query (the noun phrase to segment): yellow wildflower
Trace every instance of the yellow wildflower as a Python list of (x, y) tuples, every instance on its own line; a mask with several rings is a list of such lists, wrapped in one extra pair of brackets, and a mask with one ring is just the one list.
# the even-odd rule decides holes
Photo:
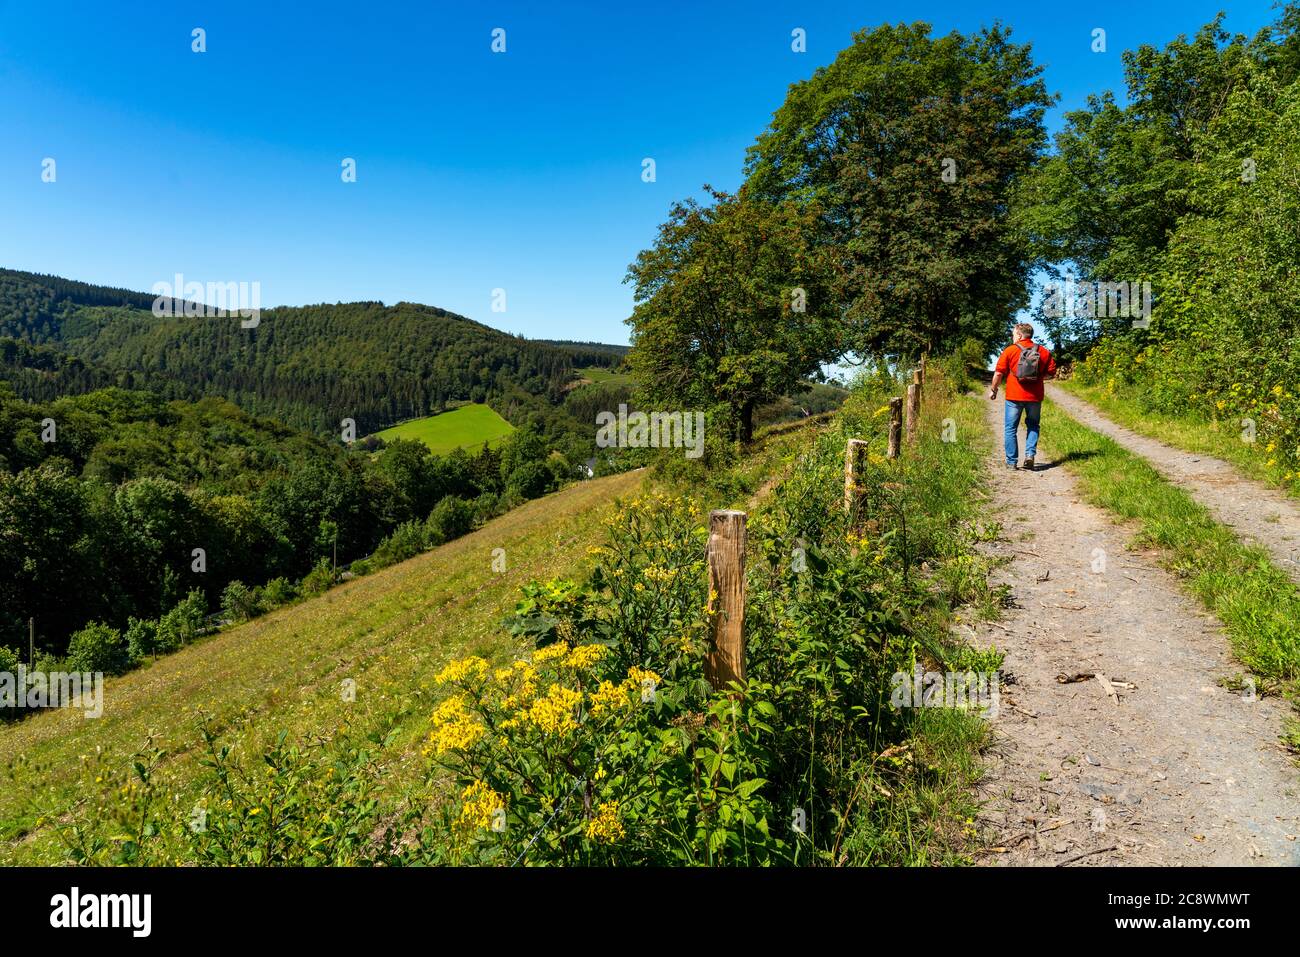
[(625, 836), (625, 829), (619, 818), (619, 802), (602, 802), (597, 806), (595, 815), (587, 823), (585, 831), (587, 838), (602, 843), (613, 843)]
[(617, 685), (607, 680), (601, 682), (598, 688), (590, 696), (590, 712), (593, 717), (600, 717), (627, 707), (630, 703), (630, 699), (626, 685)]
[(461, 827), (471, 830), (483, 830), (491, 827), (495, 816), (505, 807), (505, 799), (493, 790), (483, 781), (474, 781), (461, 792), (462, 808), (458, 823)]
[(570, 651), (569, 645), (563, 641), (557, 641), (537, 651), (533, 656), (533, 664), (541, 664), (552, 660), (564, 658)]
[(653, 701), (657, 687), (661, 680), (660, 676), (652, 671), (633, 666), (628, 671), (628, 678), (624, 685), (631, 691), (636, 691), (640, 693), (640, 699), (643, 703)]
[(459, 682), (472, 675), (474, 679), (479, 680), (485, 677), (488, 668), (487, 662), (480, 657), (472, 656), (461, 660), (451, 662), (435, 677), (435, 681), (439, 684)]
[(575, 714), (575, 710), (582, 700), (582, 692), (559, 685), (553, 685), (548, 688), (545, 696), (539, 698), (521, 716), (547, 735), (561, 735), (576, 729), (578, 725)]
[(436, 710), (433, 717), (434, 730), (430, 733), (430, 740), (434, 743), (436, 752), (440, 754), (450, 750), (465, 750), (477, 743), (485, 733), (483, 725), (469, 710), (467, 701), (464, 696), (459, 695), (447, 699)]
[(605, 646), (594, 644), (588, 644), (575, 647), (564, 661), (566, 666), (575, 669), (586, 669), (592, 667), (607, 656), (608, 650)]

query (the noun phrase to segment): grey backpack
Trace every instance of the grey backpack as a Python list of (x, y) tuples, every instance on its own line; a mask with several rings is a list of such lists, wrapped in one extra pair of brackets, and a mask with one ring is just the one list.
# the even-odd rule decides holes
[(1022, 384), (1039, 382), (1042, 376), (1040, 347), (1035, 344), (1020, 349), (1020, 355), (1015, 368), (1015, 378)]

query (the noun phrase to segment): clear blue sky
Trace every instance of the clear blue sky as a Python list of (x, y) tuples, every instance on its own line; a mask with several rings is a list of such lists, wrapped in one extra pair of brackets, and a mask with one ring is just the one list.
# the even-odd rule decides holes
[[(219, 2), (0, 2), (0, 265), (146, 291), (180, 271), (188, 280), (261, 282), (263, 306), (370, 299), (427, 302), (525, 336), (626, 342), (631, 293), (621, 279), (674, 200), (695, 193), (704, 182), (725, 189), (739, 186), (744, 153), (792, 84), (832, 60), (856, 29), (888, 21), (930, 20), (937, 32), (968, 31), (999, 18), (1032, 44), (1062, 111), (1080, 106), (1089, 92), (1122, 88), (1120, 50), (1192, 32), (1226, 3), (1195, 0), (1111, 3), (973, 2), (501, 3), (339, 3)], [(1250, 34), (1275, 18), (1270, 0), (1232, 2), (1227, 27)], [(807, 30), (808, 53), (791, 53), (790, 34), (796, 26)], [(342, 158), (356, 158), (358, 182), (340, 182)], [(1108, 53), (1089, 50), (1094, 27), (1107, 29)], [(491, 53), (491, 30), (506, 29), (507, 53)], [(207, 53), (190, 52), (194, 27), (207, 30)], [(57, 160), (57, 182), (41, 183), (43, 158)], [(491, 312), (492, 289), (506, 289), (507, 313)], [(642, 158), (657, 162), (657, 183), (641, 182)]]

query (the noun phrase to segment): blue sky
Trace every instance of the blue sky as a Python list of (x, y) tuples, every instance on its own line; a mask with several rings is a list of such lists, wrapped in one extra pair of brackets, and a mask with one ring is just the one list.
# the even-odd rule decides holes
[[(856, 29), (884, 22), (927, 20), (940, 32), (969, 31), (1000, 18), (1033, 46), (1061, 103), (1052, 120), (1104, 88), (1122, 90), (1121, 50), (1192, 32), (1225, 4), (1212, 2), (800, 3), (756, 1), (732, 3), (316, 3), (228, 2), (37, 3), (0, 0), (0, 265), (146, 291), (179, 272), (189, 280), (261, 282), (262, 306), (370, 299), (429, 303), (531, 337), (626, 341), (632, 290), (621, 282), (629, 262), (651, 241), (672, 200), (695, 194), (703, 183), (730, 189), (740, 184), (744, 152), (794, 83), (834, 58)], [(1276, 17), (1270, 2), (1233, 2), (1227, 27), (1250, 34)], [(789, 36), (796, 26), (807, 30), (807, 53), (792, 53)], [(340, 181), (344, 157), (357, 160), (357, 183)], [(191, 30), (206, 29), (207, 53), (191, 52)], [(1107, 53), (1092, 53), (1091, 31), (1107, 30)], [(57, 161), (57, 182), (40, 181), (45, 157)], [(506, 53), (493, 54), (491, 31), (506, 29)], [(644, 157), (655, 158), (657, 182), (641, 181)], [(506, 290), (506, 313), (490, 310), (496, 288)]]

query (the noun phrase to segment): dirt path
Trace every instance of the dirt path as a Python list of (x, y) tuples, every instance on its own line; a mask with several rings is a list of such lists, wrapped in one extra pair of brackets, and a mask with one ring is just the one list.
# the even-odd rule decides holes
[[(998, 628), (983, 626), (974, 640), (1005, 649), (1001, 706), (994, 724), (998, 739), (989, 773), (981, 785), (983, 834), (992, 850), (980, 860), (987, 864), (1098, 866), (1129, 865), (1300, 865), (1300, 773), (1277, 741), (1286, 708), (1271, 698), (1251, 700), (1216, 685), (1218, 677), (1239, 672), (1219, 623), (1205, 613), (1148, 554), (1124, 550), (1129, 536), (1100, 510), (1080, 500), (1069, 471), (1053, 465), (1048, 435), (1035, 473), (1005, 470), (1001, 454), (1002, 402), (987, 402), (989, 427), (998, 439), (990, 461), (994, 509), (1003, 525), (1003, 541), (994, 547), (1014, 560), (1001, 571), (1016, 603)], [(1057, 675), (1095, 672), (1134, 684), (1112, 701), (1097, 680), (1059, 684)]]
[(1268, 551), (1278, 565), (1300, 584), (1300, 504), (1283, 493), (1245, 477), (1231, 464), (1209, 456), (1176, 449), (1112, 422), (1087, 402), (1049, 384), (1047, 396), (1075, 419), (1112, 439), (1130, 451), (1142, 456), (1169, 480), (1175, 482), (1212, 513), (1218, 521), (1232, 528), (1243, 541), (1257, 544)]

